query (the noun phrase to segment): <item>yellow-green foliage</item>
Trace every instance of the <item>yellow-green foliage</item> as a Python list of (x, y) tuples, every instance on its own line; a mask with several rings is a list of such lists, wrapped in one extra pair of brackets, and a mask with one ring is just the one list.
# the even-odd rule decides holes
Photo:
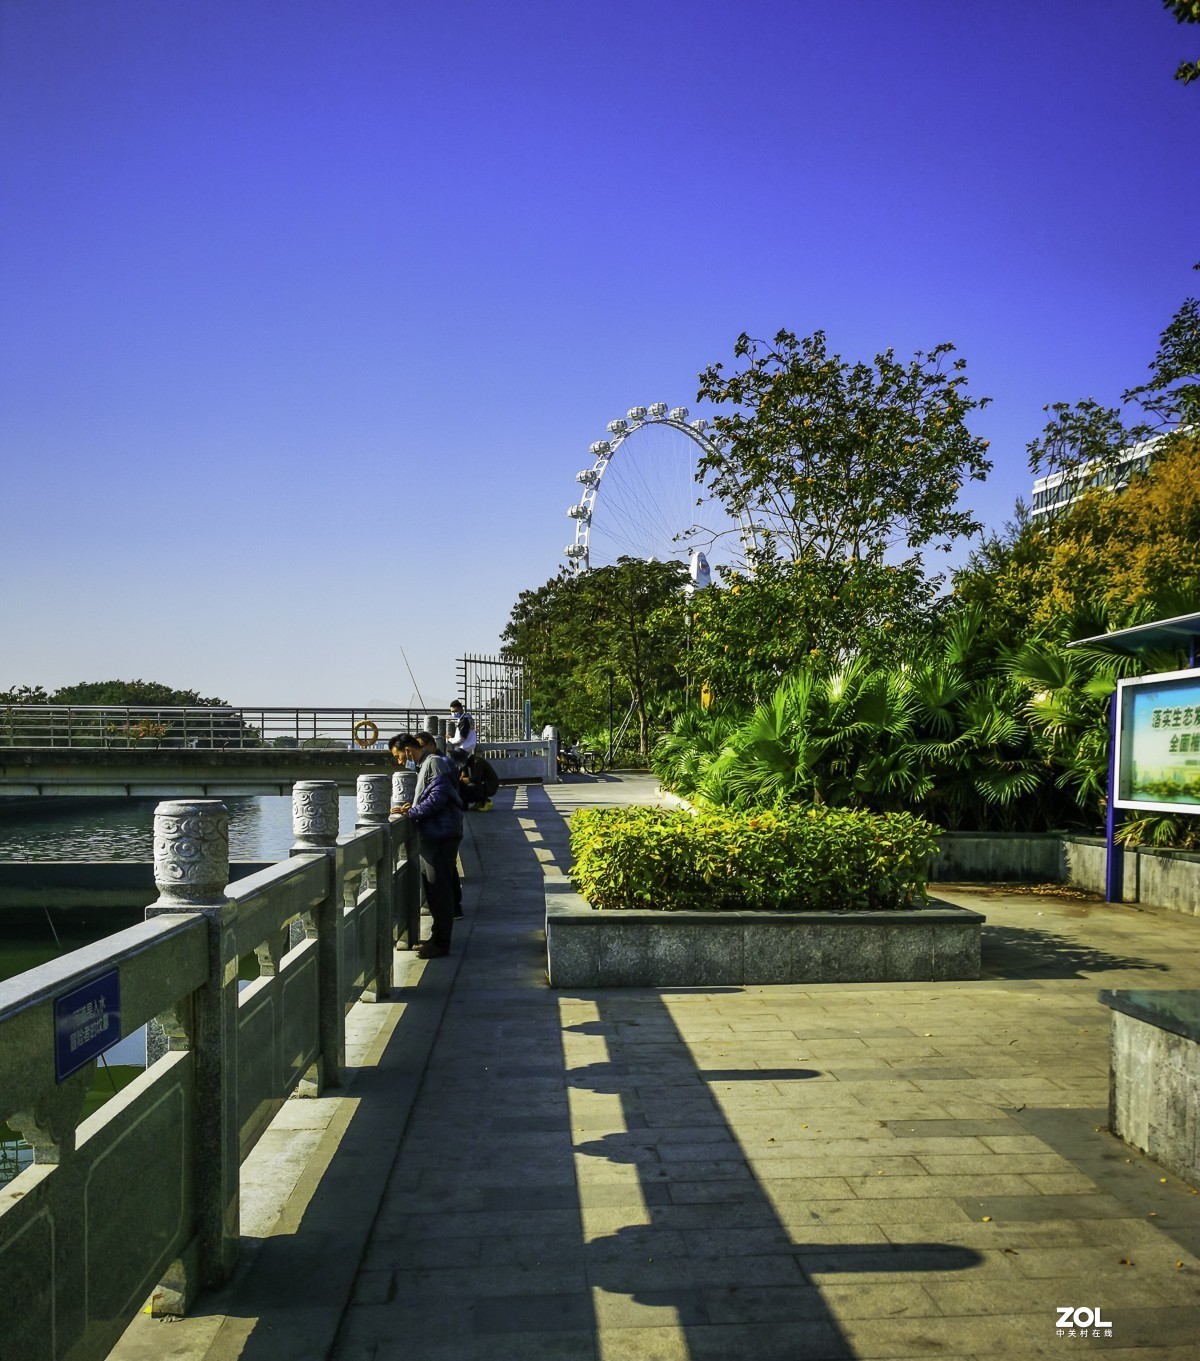
[(571, 818), (572, 876), (583, 897), (595, 908), (683, 910), (877, 910), (919, 906), (924, 903), (929, 859), (937, 850), (938, 828), (908, 813), (872, 814), (825, 806), (748, 813), (631, 808), (580, 810)]
[(1163, 597), (1191, 599), (1200, 610), (1200, 437), (1181, 435), (1172, 440), (1172, 447), (1122, 492), (1093, 491), (1045, 524), (1012, 544), (1002, 565), (992, 574), (964, 575), (958, 583), (962, 599), (983, 604), (998, 617), (1006, 617), (1030, 631), (1054, 627), (1063, 619), (1103, 610), (1116, 618), (1135, 617), (1142, 606), (1154, 607)]

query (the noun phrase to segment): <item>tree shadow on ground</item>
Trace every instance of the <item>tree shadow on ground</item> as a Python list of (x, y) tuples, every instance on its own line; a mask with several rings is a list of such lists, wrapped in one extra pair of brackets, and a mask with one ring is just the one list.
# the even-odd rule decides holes
[(984, 924), (981, 935), (981, 977), (1010, 979), (1029, 978), (1083, 978), (1112, 971), (1128, 971), (1169, 972), (1169, 966), (1146, 958), (1122, 955), (1079, 941), (1038, 929)]

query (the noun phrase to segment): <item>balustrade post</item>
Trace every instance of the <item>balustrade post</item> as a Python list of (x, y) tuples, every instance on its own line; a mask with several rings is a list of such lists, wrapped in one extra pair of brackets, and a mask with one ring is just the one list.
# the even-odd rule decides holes
[(395, 845), (389, 824), (391, 787), (391, 778), (386, 774), (361, 774), (356, 779), (356, 827), (378, 827), (382, 833), (383, 853), (375, 875), (376, 912), (374, 997), (383, 1001), (391, 995), (395, 922)]
[[(399, 872), (400, 887), (399, 905), (408, 949), (415, 949), (420, 942), (420, 923), (422, 884), (416, 826), (406, 819), (400, 819), (394, 824), (403, 845), (405, 858)], [(396, 808), (413, 802), (418, 774), (415, 770), (400, 770), (392, 774), (392, 807)]]
[(322, 854), (327, 862), (326, 891), (321, 903), (314, 909), (318, 958), (318, 1023), (319, 1045), (317, 1091), (341, 1086), (345, 1059), (345, 1011), (342, 981), (344, 952), (342, 891), (337, 840), (339, 829), (339, 793), (336, 781), (300, 781), (293, 784), (292, 819), (294, 840), (290, 855)]
[(161, 1312), (178, 1312), (194, 1294), (197, 1284), (217, 1288), (231, 1276), (237, 1256), (240, 1230), (239, 1168), (240, 1158), (237, 1099), (238, 967), (233, 919), (237, 907), (224, 897), (229, 878), (228, 812), (220, 800), (172, 800), (158, 804), (154, 816), (154, 875), (160, 898), (145, 910), (147, 918), (167, 913), (199, 913), (207, 919), (209, 948), (208, 982), (193, 995), (185, 1014), (163, 1018), (167, 1047), (188, 1047), (193, 1052), (196, 1084), (194, 1142), (197, 1230), (195, 1259), (190, 1252), (166, 1274), (167, 1294), (181, 1301), (175, 1308), (165, 1304)]

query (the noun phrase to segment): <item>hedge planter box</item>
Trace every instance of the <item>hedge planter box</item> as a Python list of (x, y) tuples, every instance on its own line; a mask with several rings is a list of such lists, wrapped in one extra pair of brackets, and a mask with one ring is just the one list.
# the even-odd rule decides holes
[(548, 880), (546, 886), (546, 933), (549, 983), (555, 988), (658, 987), (961, 980), (979, 978), (981, 914), (932, 900), (926, 908), (848, 912), (704, 912), (637, 910), (595, 911), (576, 893), (569, 880)]

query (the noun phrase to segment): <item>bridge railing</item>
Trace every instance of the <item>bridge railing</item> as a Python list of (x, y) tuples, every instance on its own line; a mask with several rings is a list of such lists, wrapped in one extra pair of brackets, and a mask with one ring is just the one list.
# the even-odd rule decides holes
[[(307, 1080), (316, 1090), (341, 1085), (345, 1051), (345, 1013), (356, 1000), (388, 997), (397, 938), (416, 944), (419, 921), (419, 866), (412, 823), (389, 817), (394, 779), (405, 797), (412, 775), (359, 777), (357, 831), (339, 838), (337, 785), (304, 781), (294, 787), (292, 858), (228, 885), (228, 814), (215, 799), (161, 803), (155, 813), (155, 878), (161, 895), (144, 922), (0, 984), (0, 1115), (33, 1147), (33, 1162), (0, 1190), (0, 1314), (4, 1319), (4, 1353), (34, 1361), (100, 1361), (152, 1293), (155, 1313), (181, 1313), (200, 1286), (227, 1281), (236, 1259), (239, 1234), (239, 1167), (283, 1103)], [(85, 1120), (81, 1111), (101, 1052), (143, 1025), (147, 1025), (147, 1070)], [(260, 977), (239, 990), (240, 965), (257, 955)]]
[(17, 747), (313, 748), (384, 747), (391, 734), (437, 725), (437, 718), (410, 708), (381, 707), (311, 708), (261, 707), (74, 705), (0, 705), (0, 746)]

